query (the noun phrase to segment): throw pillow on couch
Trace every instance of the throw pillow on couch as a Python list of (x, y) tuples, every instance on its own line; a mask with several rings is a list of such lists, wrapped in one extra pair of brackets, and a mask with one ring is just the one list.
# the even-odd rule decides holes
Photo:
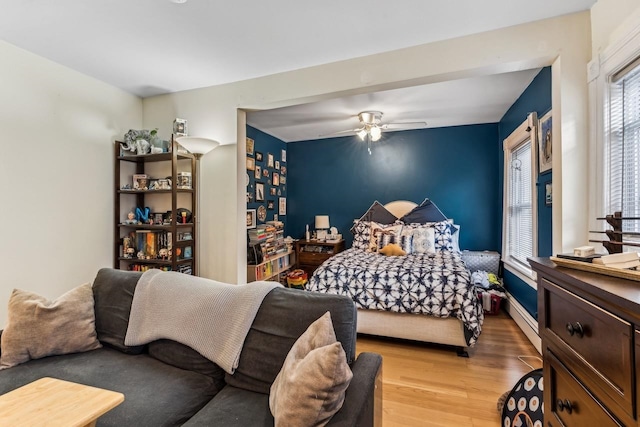
[(275, 426), (325, 426), (334, 414), (339, 411), (343, 404), (346, 390), (350, 384), (353, 374), (347, 362), (345, 351), (337, 340), (329, 311), (308, 327), (293, 345), (286, 358), (282, 368), (271, 387), (269, 398), (269, 405), (275, 421)]
[(89, 351), (102, 347), (97, 338), (95, 326), (94, 301), (91, 284), (87, 283), (71, 290), (53, 301), (31, 292), (15, 289), (10, 297), (8, 309), (8, 323), (0, 338), (2, 351), (0, 358), (0, 370), (9, 368), (28, 361), (48, 356)]

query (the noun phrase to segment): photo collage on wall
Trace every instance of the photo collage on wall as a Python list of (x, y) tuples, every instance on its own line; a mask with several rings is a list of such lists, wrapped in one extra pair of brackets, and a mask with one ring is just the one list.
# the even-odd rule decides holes
[(282, 148), (274, 149), (275, 144), (262, 143), (246, 137), (246, 192), (247, 214), (247, 228), (253, 228), (268, 221), (283, 221), (286, 214), (287, 161), (286, 156), (286, 150)]

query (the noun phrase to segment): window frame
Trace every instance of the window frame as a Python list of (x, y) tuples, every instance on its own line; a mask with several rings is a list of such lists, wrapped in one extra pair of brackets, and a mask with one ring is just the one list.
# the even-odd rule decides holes
[[(606, 162), (610, 140), (609, 130), (610, 126), (609, 108), (611, 103), (611, 82), (614, 76), (622, 71), (640, 57), (640, 14), (622, 32), (618, 32), (615, 39), (595, 58), (588, 65), (588, 74), (590, 106), (590, 165), (590, 187), (596, 190), (590, 195), (589, 212), (589, 230), (603, 230), (607, 228), (605, 223), (596, 219), (612, 213), (606, 211), (610, 203), (610, 196), (608, 192), (609, 166)], [(603, 246), (594, 242), (603, 240), (603, 235), (599, 233), (589, 232), (589, 239), (593, 239), (596, 252), (607, 253)]]
[(537, 201), (537, 153), (538, 149), (537, 138), (537, 116), (535, 112), (529, 114), (526, 120), (503, 141), (504, 158), (503, 191), (503, 219), (502, 260), (506, 269), (514, 274), (531, 286), (536, 289), (535, 274), (529, 265), (524, 265), (512, 258), (509, 249), (509, 208), (511, 184), (511, 164), (512, 154), (523, 145), (529, 143), (531, 144), (531, 198), (532, 220), (532, 256), (536, 257), (538, 252)]

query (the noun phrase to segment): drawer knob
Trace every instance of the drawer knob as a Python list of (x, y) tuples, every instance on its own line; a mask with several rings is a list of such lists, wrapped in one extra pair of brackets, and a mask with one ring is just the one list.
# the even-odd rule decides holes
[(570, 336), (577, 335), (581, 339), (584, 335), (584, 329), (580, 322), (579, 322), (572, 323), (567, 323), (566, 325), (566, 329)]
[(572, 413), (573, 409), (571, 402), (567, 399), (566, 398), (563, 402), (562, 398), (557, 400), (557, 405), (558, 411), (562, 412), (566, 410), (567, 413), (570, 414)]

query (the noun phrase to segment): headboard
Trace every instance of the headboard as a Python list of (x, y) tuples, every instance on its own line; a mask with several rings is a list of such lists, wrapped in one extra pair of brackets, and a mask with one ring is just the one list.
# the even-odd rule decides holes
[(400, 218), (415, 208), (417, 204), (413, 202), (404, 200), (399, 200), (397, 201), (393, 201), (386, 204), (384, 206), (386, 209), (398, 218)]

